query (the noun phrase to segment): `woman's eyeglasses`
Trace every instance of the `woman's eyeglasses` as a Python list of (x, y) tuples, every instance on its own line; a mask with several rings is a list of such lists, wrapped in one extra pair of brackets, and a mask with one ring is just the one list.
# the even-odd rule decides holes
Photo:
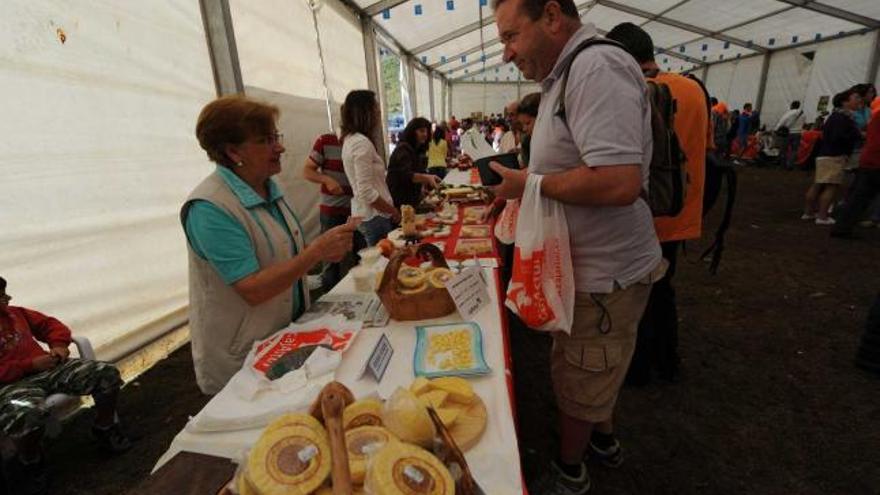
[(257, 143), (262, 144), (274, 146), (274, 145), (279, 144), (283, 145), (283, 141), (284, 135), (278, 132), (276, 132), (270, 135), (262, 137), (256, 140)]

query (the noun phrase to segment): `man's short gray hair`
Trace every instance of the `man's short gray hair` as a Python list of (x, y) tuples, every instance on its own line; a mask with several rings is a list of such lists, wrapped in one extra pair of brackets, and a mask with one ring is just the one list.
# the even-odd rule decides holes
[[(562, 13), (567, 16), (579, 19), (578, 9), (573, 0), (522, 0), (522, 8), (531, 20), (538, 20), (543, 14), (544, 9), (547, 3), (553, 1), (559, 4)], [(498, 6), (508, 0), (492, 0), (491, 5), (492, 9), (497, 10)]]

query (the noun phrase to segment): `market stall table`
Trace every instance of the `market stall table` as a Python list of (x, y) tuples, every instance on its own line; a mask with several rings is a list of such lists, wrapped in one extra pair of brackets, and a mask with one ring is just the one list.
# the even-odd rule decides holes
[[(484, 267), (483, 273), (489, 285), (490, 303), (479, 311), (473, 319), (482, 329), (485, 358), (492, 372), (484, 376), (470, 379), (475, 391), (486, 404), (489, 418), (486, 430), (478, 443), (466, 453), (466, 458), (477, 481), (487, 493), (498, 495), (523, 493), (517, 444), (512, 407), (512, 394), (506, 326), (499, 298), (497, 270)], [(463, 321), (456, 312), (443, 318), (413, 322), (399, 322), (392, 319), (385, 328), (365, 328), (360, 331), (350, 348), (345, 353), (340, 366), (335, 373), (335, 379), (345, 384), (359, 398), (377, 394), (385, 399), (399, 386), (407, 387), (414, 380), (413, 357), (416, 341), (415, 326), (456, 322)], [(261, 427), (219, 432), (192, 431), (188, 426), (176, 436), (168, 450), (157, 462), (154, 472), (180, 452), (192, 452), (234, 459), (239, 458), (257, 439), (262, 431)], [(359, 378), (363, 367), (377, 341), (384, 333), (389, 339), (395, 351), (383, 379), (379, 384), (371, 378)], [(349, 274), (330, 294), (354, 293), (353, 279)], [(301, 403), (312, 398), (296, 396), (296, 391), (291, 394), (291, 402)], [(218, 396), (228, 392), (228, 386)]]

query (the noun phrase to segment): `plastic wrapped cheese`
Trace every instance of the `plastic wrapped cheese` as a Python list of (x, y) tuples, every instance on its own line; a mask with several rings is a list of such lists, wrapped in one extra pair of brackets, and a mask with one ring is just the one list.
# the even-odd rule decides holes
[(430, 448), (435, 435), (434, 425), (423, 403), (410, 391), (399, 386), (384, 405), (382, 419), (386, 428), (403, 441)]

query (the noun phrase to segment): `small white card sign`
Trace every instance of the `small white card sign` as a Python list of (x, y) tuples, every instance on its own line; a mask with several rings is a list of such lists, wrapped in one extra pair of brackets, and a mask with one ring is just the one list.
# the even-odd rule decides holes
[(462, 316), (466, 320), (472, 320), (475, 314), (490, 302), (490, 298), (488, 290), (488, 286), (483, 276), (483, 269), (479, 266), (472, 266), (465, 269), (447, 281), (445, 285), (457, 308)]
[(366, 363), (364, 368), (361, 373), (361, 377), (368, 375), (372, 375), (380, 383), (392, 357), (394, 351), (387, 336), (383, 333), (377, 342)]

